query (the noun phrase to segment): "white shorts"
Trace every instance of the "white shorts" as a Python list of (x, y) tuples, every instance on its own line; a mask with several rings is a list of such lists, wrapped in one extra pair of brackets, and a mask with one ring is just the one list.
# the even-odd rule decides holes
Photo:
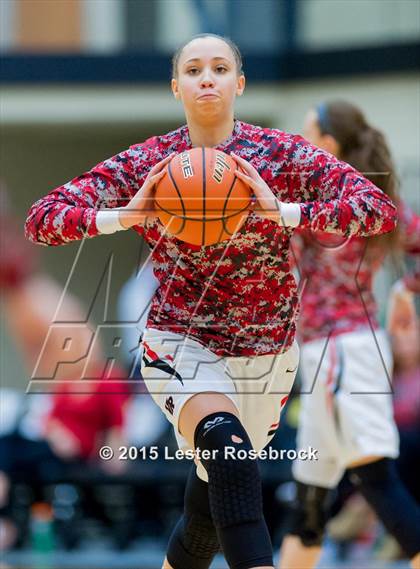
[[(286, 402), (296, 376), (299, 357), (299, 349), (296, 341), (288, 351), (282, 354), (253, 357), (219, 357), (195, 340), (174, 333), (148, 328), (142, 338), (143, 355), (142, 374), (150, 394), (173, 426), (179, 447), (184, 450), (189, 449), (189, 444), (179, 432), (178, 423), (181, 410), (187, 401), (197, 393), (210, 392), (222, 393), (231, 399), (238, 411), (240, 419), (249, 436), (255, 450), (262, 450), (273, 437), (279, 425), (280, 413)], [(207, 473), (199, 463), (197, 472), (201, 479), (207, 481)]]
[(329, 340), (323, 339), (307, 343), (302, 347), (301, 376), (302, 384), (301, 407), (297, 441), (298, 448), (315, 447), (318, 451), (318, 460), (293, 462), (293, 473), (298, 482), (331, 488), (337, 485), (349, 465), (370, 455), (394, 458), (399, 454), (399, 439), (393, 416), (392, 391), (390, 380), (392, 369), (392, 356), (386, 333), (382, 330), (373, 331), (367, 330), (343, 334)]

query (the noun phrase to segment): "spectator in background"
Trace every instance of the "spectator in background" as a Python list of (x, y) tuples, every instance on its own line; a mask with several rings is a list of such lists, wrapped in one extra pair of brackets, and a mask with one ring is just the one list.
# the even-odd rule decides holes
[[(13, 523), (7, 518), (10, 483), (15, 479), (32, 481), (64, 476), (68, 466), (95, 462), (110, 474), (120, 473), (126, 463), (116, 460), (97, 462), (97, 454), (99, 446), (106, 444), (115, 449), (124, 444), (125, 408), (130, 398), (128, 385), (115, 379), (124, 378), (124, 374), (114, 366), (111, 374), (107, 373), (104, 357), (99, 347), (92, 344), (93, 332), (85, 321), (83, 310), (78, 300), (67, 293), (63, 299), (61, 287), (52, 279), (40, 271), (31, 245), (25, 241), (21, 230), (13, 219), (8, 209), (5, 190), (0, 193), (2, 203), (0, 226), (2, 246), (0, 252), (0, 287), (2, 295), (2, 309), (10, 333), (22, 355), (29, 376), (35, 367), (38, 377), (51, 377), (51, 381), (46, 381), (44, 391), (51, 394), (48, 404), (41, 394), (30, 394), (21, 398), (19, 407), (7, 433), (0, 435), (0, 549), (10, 548), (17, 536)], [(28, 399), (36, 400), (33, 406), (46, 405), (39, 436), (25, 429), (25, 409), (28, 405)], [(58, 306), (60, 326), (52, 326)], [(87, 375), (85, 371), (86, 358), (79, 358), (80, 353), (88, 355), (89, 365)]]
[[(141, 375), (139, 358), (140, 352), (140, 339), (146, 326), (147, 319), (153, 296), (159, 284), (153, 273), (153, 267), (150, 261), (144, 262), (137, 272), (123, 285), (118, 298), (118, 313), (119, 321), (124, 325), (122, 329), (125, 367), (129, 370), (130, 378), (138, 381), (129, 411), (126, 434), (130, 443), (139, 447), (158, 443), (162, 436), (166, 439), (174, 439), (168, 423), (148, 392)], [(138, 416), (142, 416), (142, 421), (137, 420)]]
[[(394, 362), (393, 386), (394, 392), (394, 417), (398, 428), (400, 440), (400, 452), (396, 464), (400, 478), (408, 490), (420, 505), (420, 488), (418, 482), (420, 475), (419, 459), (420, 453), (420, 344), (419, 323), (418, 319), (411, 320), (409, 303), (400, 284), (392, 290), (389, 306), (389, 325)], [(390, 536), (386, 537), (378, 554), (378, 558), (382, 560), (394, 560), (399, 559), (405, 555), (397, 541)], [(410, 282), (415, 282), (415, 273), (410, 276)]]
[(390, 336), (394, 361), (393, 379), (394, 391), (394, 414), (400, 437), (400, 454), (397, 461), (397, 467), (402, 480), (420, 505), (420, 488), (418, 483), (420, 472), (418, 457), (420, 456), (420, 329), (419, 320), (415, 312), (415, 307), (412, 301), (412, 295), (420, 295), (420, 217), (412, 212), (408, 207), (403, 210), (403, 219), (406, 229), (403, 236), (403, 245), (405, 250), (414, 261), (414, 267), (406, 273), (402, 279), (393, 286), (388, 304), (387, 327)]
[(391, 337), (394, 360), (394, 414), (400, 437), (400, 455), (397, 461), (397, 467), (402, 480), (420, 505), (420, 487), (418, 483), (420, 476), (419, 458), (420, 454), (420, 345), (419, 320), (415, 321), (414, 325), (403, 327), (396, 327), (394, 317), (394, 326)]

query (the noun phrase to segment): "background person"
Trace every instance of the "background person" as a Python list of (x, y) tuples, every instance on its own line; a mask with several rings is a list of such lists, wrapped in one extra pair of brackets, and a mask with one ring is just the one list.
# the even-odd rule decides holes
[[(319, 449), (319, 461), (294, 461), (293, 470), (297, 485), (297, 506), (290, 534), (285, 538), (281, 551), (279, 568), (289, 569), (315, 566), (320, 555), (326, 520), (325, 507), (328, 490), (337, 486), (345, 470), (349, 468), (350, 478), (415, 565), (419, 561), (420, 529), (420, 510), (399, 479), (392, 460), (398, 456), (398, 435), (393, 417), (392, 394), (389, 382), (392, 372), (392, 356), (390, 346), (384, 330), (380, 329), (376, 314), (377, 309), (372, 290), (374, 275), (389, 252), (406, 249), (412, 252), (419, 235), (420, 218), (396, 197), (396, 176), (387, 144), (382, 134), (368, 123), (361, 110), (346, 101), (334, 101), (321, 104), (306, 116), (304, 134), (308, 140), (362, 171), (398, 203), (400, 219), (397, 233), (367, 239), (361, 235), (339, 240), (335, 236), (309, 231), (302, 232), (298, 265), (302, 279), (307, 279), (303, 291), (299, 331), (303, 343), (301, 368), (302, 376), (301, 409), (297, 441), (298, 447), (312, 446)], [(402, 324), (409, 328), (416, 322), (412, 292), (396, 297), (389, 319), (392, 330)], [(410, 275), (405, 286), (413, 281)]]
[[(125, 376), (116, 365), (110, 375), (104, 373), (106, 361), (99, 347), (90, 349), (90, 377), (95, 379), (83, 384), (86, 359), (77, 357), (91, 346), (92, 335), (91, 326), (73, 325), (85, 322), (84, 311), (79, 301), (71, 293), (62, 297), (62, 290), (58, 283), (40, 270), (33, 248), (25, 239), (7, 204), (7, 196), (3, 187), (0, 226), (0, 287), (2, 299), (2, 312), (5, 317), (7, 327), (22, 357), (29, 376), (36, 367), (41, 375), (44, 370), (56, 370), (50, 383), (46, 382), (44, 393), (30, 393), (18, 399), (17, 408), (0, 437), (0, 520), (1, 532), (0, 549), (8, 549), (18, 537), (9, 515), (9, 490), (14, 480), (32, 482), (65, 477), (69, 466), (94, 463), (110, 474), (119, 474), (126, 465), (122, 460), (98, 461), (98, 450), (101, 445), (109, 445), (115, 451), (124, 444), (125, 410), (130, 398), (129, 388), (118, 380)], [(13, 399), (2, 393), (2, 424), (5, 405)], [(63, 363), (63, 342), (66, 338), (70, 345)], [(58, 328), (53, 326), (58, 306), (61, 324)], [(34, 421), (34, 408), (38, 413)]]

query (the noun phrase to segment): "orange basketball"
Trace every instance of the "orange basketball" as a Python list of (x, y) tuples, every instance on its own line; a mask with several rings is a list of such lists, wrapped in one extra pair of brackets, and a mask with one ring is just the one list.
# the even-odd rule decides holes
[(230, 238), (243, 224), (248, 214), (251, 196), (251, 190), (233, 174), (238, 166), (231, 157), (223, 152), (210, 148), (195, 148), (175, 156), (168, 165), (166, 174), (160, 181), (156, 189), (155, 202), (158, 217), (169, 233), (188, 243), (201, 246), (214, 244)]

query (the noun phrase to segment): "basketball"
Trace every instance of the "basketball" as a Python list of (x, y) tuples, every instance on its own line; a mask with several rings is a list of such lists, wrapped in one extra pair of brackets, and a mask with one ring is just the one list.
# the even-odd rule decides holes
[(251, 189), (235, 176), (236, 163), (228, 154), (211, 148), (195, 148), (175, 156), (168, 165), (166, 174), (156, 186), (155, 203), (158, 217), (168, 232), (186, 243), (201, 246), (211, 245), (231, 238), (233, 234), (239, 230), (245, 221), (250, 205)]

